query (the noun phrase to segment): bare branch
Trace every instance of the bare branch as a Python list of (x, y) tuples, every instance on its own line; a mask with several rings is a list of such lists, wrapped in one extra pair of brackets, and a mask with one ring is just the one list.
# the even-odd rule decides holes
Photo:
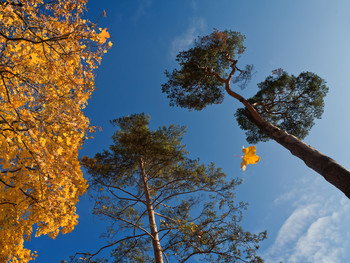
[(146, 234), (139, 234), (141, 235), (132, 236), (121, 239), (118, 240), (112, 243), (102, 247), (96, 252), (94, 253), (90, 253), (78, 252), (72, 257), (70, 262), (73, 262), (74, 258), (79, 255), (89, 256), (88, 260), (91, 260), (91, 258), (97, 255), (103, 250), (110, 247), (114, 246), (121, 242), (131, 239), (137, 238), (148, 235)]

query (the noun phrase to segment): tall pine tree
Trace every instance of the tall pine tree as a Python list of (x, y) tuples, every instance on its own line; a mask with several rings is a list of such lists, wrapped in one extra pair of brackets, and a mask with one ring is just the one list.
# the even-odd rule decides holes
[(246, 209), (246, 204), (234, 201), (234, 189), (242, 182), (238, 179), (230, 179), (212, 163), (208, 165), (200, 164), (198, 160), (188, 159), (188, 153), (181, 141), (185, 130), (184, 127), (172, 125), (160, 127), (156, 130), (150, 130), (149, 125), (150, 116), (142, 114), (136, 114), (111, 121), (119, 128), (113, 136), (113, 143), (108, 151), (96, 154), (94, 158), (83, 157), (82, 161), (91, 176), (91, 194), (95, 201), (94, 214), (109, 220), (111, 224), (106, 234), (109, 244), (95, 253), (77, 253), (72, 261), (79, 262), (79, 257), (90, 260), (105, 248), (112, 247), (112, 262), (186, 262), (194, 257), (209, 262), (263, 262), (256, 254), (258, 243), (266, 237), (266, 233), (253, 234), (242, 229), (240, 225), (242, 218), (242, 210)]

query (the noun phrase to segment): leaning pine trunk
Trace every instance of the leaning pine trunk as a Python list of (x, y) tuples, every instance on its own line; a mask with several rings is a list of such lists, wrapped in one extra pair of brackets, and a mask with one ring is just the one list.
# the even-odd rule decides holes
[(152, 237), (152, 243), (154, 252), (155, 260), (156, 263), (163, 263), (162, 249), (160, 244), (159, 237), (155, 220), (154, 209), (152, 205), (150, 193), (147, 181), (147, 175), (144, 168), (144, 164), (142, 160), (140, 162), (141, 175), (144, 188), (145, 195), (147, 210), (149, 219), (149, 223)]
[(330, 183), (340, 190), (350, 199), (350, 171), (349, 171), (340, 165), (334, 160), (306, 144), (294, 136), (275, 126), (269, 122), (265, 121), (250, 103), (238, 94), (231, 90), (230, 85), (231, 78), (235, 70), (233, 70), (229, 78), (225, 80), (225, 90), (229, 95), (242, 103), (245, 107), (245, 114), (247, 118), (261, 130), (261, 131), (287, 149), (295, 156), (303, 160), (306, 165), (321, 175)]
[(247, 111), (245, 113), (248, 119), (252, 122), (263, 132), (271, 138), (287, 149), (295, 156), (303, 160), (306, 165), (324, 177), (328, 182), (332, 184), (340, 190), (350, 199), (350, 171), (349, 171), (340, 165), (333, 159), (325, 155), (308, 145), (303, 142), (294, 136), (284, 131), (268, 122), (261, 119), (258, 119), (253, 116), (246, 106)]

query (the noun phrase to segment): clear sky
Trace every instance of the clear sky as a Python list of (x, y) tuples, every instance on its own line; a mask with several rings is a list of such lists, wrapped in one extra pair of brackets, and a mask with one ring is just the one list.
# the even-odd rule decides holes
[[(114, 131), (108, 120), (129, 114), (144, 112), (151, 115), (151, 125), (154, 129), (160, 125), (179, 124), (188, 126), (184, 141), (193, 158), (199, 157), (203, 163), (214, 162), (231, 177), (240, 177), (244, 180), (237, 192), (237, 200), (249, 202), (248, 210), (244, 214), (243, 223), (244, 229), (254, 232), (268, 230), (268, 239), (261, 244), (260, 254), (268, 263), (281, 261), (285, 263), (300, 262), (334, 263), (347, 262), (350, 257), (350, 200), (276, 142), (258, 143), (256, 152), (262, 158), (258, 164), (248, 166), (245, 172), (240, 170), (240, 159), (232, 155), (241, 155), (241, 148), (248, 145), (233, 116), (239, 104), (228, 96), (222, 105), (214, 105), (200, 112), (170, 107), (165, 95), (161, 93), (161, 84), (165, 82), (164, 70), (175, 68), (175, 57), (177, 52), (188, 48), (195, 36), (210, 34), (213, 28), (234, 30), (246, 35), (246, 51), (238, 65), (254, 64), (257, 72), (246, 89), (238, 92), (247, 99), (257, 91), (256, 84), (260, 82), (276, 68), (282, 68), (289, 73), (296, 75), (303, 71), (312, 71), (326, 80), (329, 88), (323, 119), (317, 121), (305, 142), (333, 158), (350, 170), (349, 146), (350, 110), (349, 96), (350, 56), (350, 1), (346, 0), (263, 0), (89, 0), (87, 17), (94, 22), (105, 9), (108, 16), (100, 20), (101, 28), (107, 27), (114, 45), (104, 58), (97, 72), (96, 89), (85, 112), (90, 118), (93, 125), (101, 126), (103, 130), (95, 134), (95, 138), (86, 142), (80, 155), (92, 156), (111, 145), (111, 136)], [(78, 205), (79, 224), (72, 233), (58, 236), (55, 241), (46, 237), (34, 238), (26, 245), (39, 253), (36, 263), (55, 263), (77, 252), (95, 251), (107, 242), (99, 238), (104, 228), (103, 223), (91, 215), (92, 204), (87, 197), (82, 197)]]

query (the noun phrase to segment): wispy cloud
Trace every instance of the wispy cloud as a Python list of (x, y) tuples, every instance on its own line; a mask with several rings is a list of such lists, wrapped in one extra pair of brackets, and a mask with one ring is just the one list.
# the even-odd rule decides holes
[(150, 0), (141, 0), (137, 8), (135, 13), (132, 17), (132, 21), (136, 24), (140, 18), (146, 14), (147, 14), (147, 12), (148, 8), (152, 5), (152, 1)]
[(271, 246), (263, 252), (263, 257), (267, 263), (273, 262), (296, 263), (302, 262), (309, 263), (335, 263), (346, 262), (346, 258), (349, 258), (350, 254), (349, 248), (350, 244), (349, 236), (350, 236), (350, 201), (344, 197), (334, 196), (334, 192), (330, 193), (319, 189), (320, 184), (312, 182), (303, 182), (304, 187), (295, 188), (292, 192), (287, 193), (283, 196), (278, 198), (276, 202), (277, 206), (285, 204), (295, 206), (292, 212), (279, 229), (277, 236)]
[(314, 218), (317, 213), (317, 210), (321, 207), (316, 203), (311, 203), (297, 208), (293, 212), (285, 222), (279, 231), (277, 237), (275, 241), (275, 247), (278, 248), (284, 247), (297, 240), (307, 228)]
[(343, 252), (345, 248), (342, 242), (342, 235), (341, 230), (338, 226), (339, 222), (339, 212), (334, 212), (331, 214), (323, 217), (319, 217), (315, 219), (315, 221), (310, 224), (306, 233), (302, 235), (298, 240), (295, 246), (295, 249), (291, 256), (289, 260), (291, 262), (302, 262), (304, 258), (309, 262), (333, 263), (340, 262), (344, 262), (341, 259)]
[(170, 55), (172, 59), (176, 56), (178, 52), (188, 49), (191, 45), (196, 37), (205, 29), (206, 25), (205, 20), (201, 18), (194, 18), (191, 22), (188, 28), (180, 35), (175, 37), (172, 42), (171, 45)]
[(196, 0), (191, 0), (191, 7), (195, 12), (198, 8)]

